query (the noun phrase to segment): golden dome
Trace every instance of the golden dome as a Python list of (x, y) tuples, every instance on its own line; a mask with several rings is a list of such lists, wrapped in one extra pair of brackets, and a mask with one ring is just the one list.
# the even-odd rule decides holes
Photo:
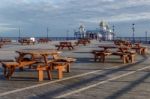
[(100, 28), (108, 30), (109, 28), (109, 26), (107, 22), (103, 21), (101, 21), (99, 25), (100, 27)]

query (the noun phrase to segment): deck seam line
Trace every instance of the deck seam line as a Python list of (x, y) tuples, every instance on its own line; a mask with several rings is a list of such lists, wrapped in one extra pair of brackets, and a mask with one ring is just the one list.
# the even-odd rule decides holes
[(150, 66), (142, 68), (141, 68), (134, 71), (133, 71), (126, 73), (123, 74), (109, 79), (99, 82), (95, 84), (90, 85), (86, 87), (84, 87), (74, 91), (61, 95), (60, 95), (56, 97), (53, 98), (63, 98), (69, 96), (73, 94), (78, 93), (82, 91), (85, 91), (86, 90), (97, 86), (111, 81), (124, 77), (135, 73), (139, 71), (146, 70), (144, 69), (150, 68)]
[[(58, 80), (48, 82), (40, 84), (38, 84), (31, 86), (26, 87), (13, 90), (1, 93), (0, 92), (0, 97), (3, 96), (10, 94), (16, 93), (17, 92), (21, 92), (22, 91), (31, 89), (43, 86), (50, 84), (57, 83), (58, 82), (67, 80), (80, 77), (85, 76), (91, 74), (93, 74), (97, 72), (104, 71), (102, 70), (96, 70), (94, 71), (93, 71), (81, 74), (73, 76)], [(108, 69), (114, 69), (121, 66), (125, 66), (127, 64), (122, 64), (124, 65), (117, 65), (113, 67), (109, 68), (105, 68)]]

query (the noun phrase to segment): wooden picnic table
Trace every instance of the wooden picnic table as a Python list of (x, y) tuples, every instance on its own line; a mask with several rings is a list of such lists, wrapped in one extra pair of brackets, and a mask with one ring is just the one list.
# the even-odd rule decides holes
[(148, 49), (147, 46), (142, 46), (141, 43), (135, 43), (135, 46), (132, 47), (133, 50), (134, 48), (136, 52), (140, 54), (145, 55)]
[[(48, 56), (51, 55), (59, 54), (60, 52), (53, 50), (20, 50), (15, 52), (19, 53), (19, 57), (18, 57), (16, 62), (1, 62), (4, 69), (4, 76), (8, 79), (12, 76), (16, 68), (21, 68), (21, 69), (25, 67), (26, 66), (32, 66), (34, 64), (38, 65), (34, 68), (38, 71), (38, 75), (39, 81), (42, 81), (44, 77), (43, 78), (44, 74), (43, 71), (46, 70), (48, 75), (48, 78), (51, 80), (52, 79), (50, 71), (51, 69), (49, 62), (53, 61), (52, 60), (48, 60)], [(38, 60), (37, 62), (36, 59), (35, 59), (37, 55), (41, 55), (39, 56), (43, 57), (44, 61), (43, 63), (41, 62), (40, 64)], [(30, 55), (32, 56), (29, 60), (25, 58), (26, 55)]]
[(139, 47), (143, 44), (140, 43), (134, 43), (135, 47)]
[[(103, 48), (105, 49), (103, 50), (95, 50), (93, 51), (94, 57), (95, 62), (97, 59), (102, 60), (102, 62), (105, 62), (105, 57), (111, 55), (115, 55), (120, 56), (123, 61), (123, 63), (128, 63), (130, 59), (133, 64), (135, 61), (135, 51), (131, 51), (129, 50), (130, 48), (129, 47), (119, 46), (104, 45), (98, 47)], [(112, 52), (114, 51), (109, 51), (108, 49), (111, 48), (118, 48), (118, 51)]]
[(1, 38), (0, 41), (1, 43), (6, 44), (10, 44), (11, 43), (11, 39), (7, 38)]
[(38, 43), (49, 43), (47, 42), (52, 41), (46, 38), (40, 38), (39, 40), (38, 38)]
[(17, 41), (23, 45), (24, 44), (30, 45), (28, 44), (33, 44), (34, 46), (35, 42), (35, 41), (28, 39), (21, 39)]
[(65, 42), (59, 42), (59, 45), (55, 45), (56, 48), (57, 46), (57, 50), (64, 49), (64, 48), (68, 48), (70, 50), (74, 49), (74, 47), (71, 42), (63, 41)]
[(3, 48), (1, 47), (5, 44), (0, 42), (0, 48)]
[[(44, 64), (45, 64), (41, 70), (39, 74), (39, 80), (42, 81), (43, 79), (43, 70), (46, 70), (48, 74), (49, 79), (52, 79), (50, 71), (54, 69), (56, 69), (58, 72), (58, 77), (60, 80), (63, 76), (64, 69), (65, 71), (66, 69), (68, 73), (70, 70), (70, 63), (74, 62), (76, 60), (72, 58), (64, 58), (58, 57), (61, 52), (60, 51), (52, 50), (23, 50), (21, 51), (17, 51), (20, 53), (20, 57), (22, 57), (24, 55), (30, 54), (32, 56), (33, 60), (37, 58), (34, 57), (37, 55), (41, 55), (44, 59)], [(49, 60), (48, 57), (49, 55), (53, 56), (53, 59)], [(57, 59), (56, 57), (57, 55)]]
[(90, 44), (90, 40), (86, 39), (80, 39), (76, 42), (75, 42), (78, 47), (79, 44), (83, 44), (85, 47), (89, 42)]
[(102, 48), (105, 50), (103, 51), (108, 51), (108, 49), (117, 48), (118, 48), (118, 47), (114, 45), (115, 46), (109, 45), (102, 45), (97, 47)]
[(32, 60), (35, 60), (36, 58), (36, 56), (42, 56), (44, 60), (44, 63), (47, 64), (48, 64), (48, 58), (47, 58), (50, 54), (52, 56), (56, 54), (60, 54), (61, 52), (60, 51), (52, 50), (36, 49), (31, 49), (27, 50), (20, 50), (15, 52), (19, 53), (19, 57), (20, 61), (25, 55), (31, 55), (32, 56)]
[[(58, 55), (62, 52), (56, 50), (44, 49), (25, 49), (23, 50), (16, 51), (19, 55), (19, 56), (16, 60), (18, 61), (14, 62), (1, 62), (4, 69), (4, 76), (8, 79), (12, 76), (16, 68), (25, 68), (23, 67), (28, 66), (32, 69), (34, 69), (38, 71), (38, 80), (41, 81), (44, 79), (44, 71), (48, 72), (47, 73), (47, 75), (50, 81), (52, 78), (51, 71), (53, 70), (57, 70), (57, 74), (59, 79), (61, 79), (63, 76), (64, 69), (67, 72), (71, 71), (70, 70), (70, 64), (76, 60), (77, 59), (71, 58), (67, 58), (69, 57), (63, 58), (65, 57), (61, 57)], [(43, 61), (36, 60), (37, 56), (42, 56), (39, 58)], [(27, 56), (30, 56), (28, 59)], [(48, 57), (51, 56), (53, 57)]]

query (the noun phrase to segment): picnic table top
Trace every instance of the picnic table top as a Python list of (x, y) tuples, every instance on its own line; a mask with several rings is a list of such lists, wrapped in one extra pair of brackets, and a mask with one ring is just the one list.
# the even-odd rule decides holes
[(73, 43), (69, 41), (61, 41), (58, 43), (64, 43), (68, 44), (69, 43)]
[(47, 55), (60, 54), (62, 52), (60, 51), (55, 50), (43, 49), (30, 49), (26, 50), (28, 49), (25, 49), (16, 51), (17, 52), (27, 54), (32, 54), (36, 55), (34, 54), (39, 55)]
[(114, 45), (102, 45), (97, 47), (104, 48), (118, 48), (118, 46)]

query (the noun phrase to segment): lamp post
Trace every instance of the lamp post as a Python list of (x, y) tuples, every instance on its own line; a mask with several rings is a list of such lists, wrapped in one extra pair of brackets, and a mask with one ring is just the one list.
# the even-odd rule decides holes
[(49, 34), (48, 36), (49, 30), (47, 26), (47, 41), (49, 36)]
[(69, 30), (67, 30), (66, 33), (66, 40), (69, 40), (69, 36), (68, 38), (69, 34)]
[(21, 35), (20, 26), (19, 28), (19, 32), (18, 30), (19, 34), (18, 40), (20, 40)]
[(77, 34), (75, 29), (73, 29), (74, 33), (74, 39), (76, 39), (77, 38)]
[(114, 31), (115, 33), (115, 26), (114, 25), (112, 26), (113, 30), (112, 28), (113, 32), (113, 41), (115, 36), (115, 35)]
[(133, 22), (132, 27), (133, 37), (132, 35), (133, 44), (135, 41), (135, 24)]
[(146, 42), (147, 44), (147, 30), (145, 33)]

